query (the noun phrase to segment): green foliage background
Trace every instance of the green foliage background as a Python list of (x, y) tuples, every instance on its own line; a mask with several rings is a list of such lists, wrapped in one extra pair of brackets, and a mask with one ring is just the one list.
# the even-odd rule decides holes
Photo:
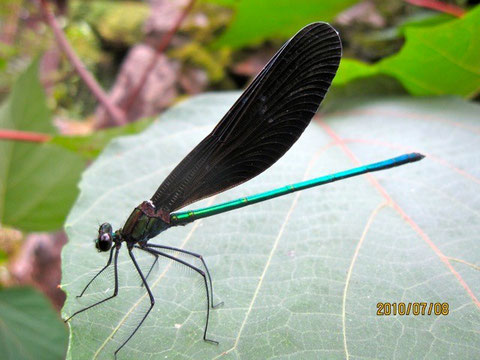
[(68, 337), (65, 327), (47, 299), (39, 292), (29, 288), (11, 288), (0, 291), (0, 328), (2, 359), (28, 359), (51, 360), (64, 358)]
[[(0, 160), (0, 220), (2, 224), (27, 231), (42, 231), (55, 230), (62, 226), (66, 215), (77, 195), (77, 189), (76, 185), (84, 168), (84, 163), (76, 154), (48, 144), (25, 143), (9, 141), (1, 141), (0, 146), (1, 155)], [(44, 93), (37, 74), (38, 63), (34, 62), (18, 79), (9, 96), (0, 109), (0, 127), (4, 129), (29, 131), (50, 134), (54, 131), (50, 111), (47, 106)]]
[(394, 77), (402, 83), (409, 93), (416, 96), (427, 95), (446, 95), (451, 94), (466, 97), (473, 97), (479, 94), (480, 86), (480, 39), (477, 35), (480, 31), (480, 5), (464, 17), (436, 25), (419, 27), (413, 26), (404, 28), (406, 42), (400, 52), (384, 59), (375, 64), (370, 65), (351, 59), (343, 59), (339, 72), (335, 79), (334, 84), (339, 85), (345, 84), (357, 78), (385, 74)]

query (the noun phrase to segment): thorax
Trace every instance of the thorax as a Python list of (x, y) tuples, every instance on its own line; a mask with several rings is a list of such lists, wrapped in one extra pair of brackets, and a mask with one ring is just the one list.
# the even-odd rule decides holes
[(167, 229), (170, 225), (170, 215), (164, 212), (156, 210), (153, 204), (149, 201), (144, 201), (132, 211), (121, 231), (122, 239), (128, 243), (132, 243), (145, 242)]

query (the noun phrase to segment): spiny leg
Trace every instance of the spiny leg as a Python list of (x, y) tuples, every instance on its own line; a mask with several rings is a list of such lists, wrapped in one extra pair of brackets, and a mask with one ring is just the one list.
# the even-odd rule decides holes
[[(119, 250), (120, 249), (115, 247), (114, 266), (114, 291), (113, 295), (110, 296), (93, 304), (78, 311), (73, 314), (64, 321), (67, 322), (72, 318), (78, 314), (83, 312), (94, 307), (111, 299), (117, 296), (118, 292), (118, 278), (117, 263)], [(109, 265), (107, 262), (107, 266), (103, 269), (100, 271), (102, 271)], [(88, 286), (91, 282), (87, 285), (88, 288)], [(110, 263), (111, 259), (109, 259)]]
[(211, 305), (212, 309), (214, 309), (223, 305), (224, 303), (223, 301), (215, 305), (213, 305), (213, 287), (211, 277), (207, 266), (202, 255), (198, 254), (182, 249), (167, 246), (152, 244), (148, 243), (146, 247), (154, 248), (167, 249), (167, 250), (176, 251), (189, 255), (198, 259), (201, 261), (205, 269), (208, 279), (210, 287), (211, 301)]
[(150, 306), (148, 310), (145, 314), (142, 319), (134, 330), (129, 336), (123, 343), (114, 353), (115, 359), (117, 358), (117, 354), (135, 334), (143, 323), (152, 309), (155, 303), (155, 300), (148, 284), (145, 277), (142, 272), (133, 254), (132, 249), (128, 249), (129, 253), (129, 255), (137, 271), (140, 276), (149, 296), (150, 300)]
[(110, 252), (109, 258), (106, 265), (91, 279), (82, 291), (81, 294), (76, 296), (78, 298), (82, 297), (85, 292), (87, 289), (96, 278), (106, 269), (110, 266), (112, 260), (114, 248), (113, 246)]
[(207, 313), (206, 322), (203, 339), (205, 341), (213, 343), (217, 345), (220, 344), (216, 341), (207, 338), (207, 333), (209, 321), (210, 300), (208, 283), (207, 278), (204, 271), (180, 259), (175, 258), (175, 257), (154, 249), (147, 247), (137, 247), (140, 249), (149, 252), (157, 254), (157, 255), (162, 256), (186, 266), (193, 270), (199, 274), (203, 277), (206, 291), (207, 299)]
[[(155, 257), (155, 259), (148, 272), (145, 278), (147, 280), (153, 269), (158, 261), (158, 259), (159, 255), (148, 252), (151, 255)], [(141, 287), (144, 287), (143, 283), (142, 281)]]

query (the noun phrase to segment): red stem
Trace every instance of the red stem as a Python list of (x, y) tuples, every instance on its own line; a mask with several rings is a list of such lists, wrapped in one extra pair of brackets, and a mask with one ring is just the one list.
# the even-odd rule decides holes
[(465, 10), (455, 5), (443, 3), (443, 2), (435, 0), (404, 0), (407, 2), (414, 5), (431, 9), (435, 10), (452, 15), (458, 17), (462, 17), (466, 12)]
[(156, 51), (150, 62), (143, 72), (141, 77), (134, 89), (132, 90), (122, 106), (122, 107), (126, 114), (143, 88), (147, 78), (154, 68), (157, 61), (159, 57), (166, 48), (186, 17), (193, 7), (196, 0), (190, 0), (181, 13), (177, 20), (171, 28), (163, 37), (161, 41), (154, 51)]
[(127, 123), (125, 113), (111, 102), (107, 95), (93, 77), (87, 70), (82, 62), (70, 45), (67, 39), (52, 13), (46, 0), (37, 0), (47, 23), (51, 28), (59, 46), (69, 60), (80, 77), (98, 100), (105, 108), (108, 114), (109, 114), (116, 124), (121, 125)]
[(0, 139), (12, 140), (30, 142), (34, 142), (43, 143), (48, 141), (51, 139), (51, 135), (39, 133), (20, 131), (16, 130), (0, 129)]

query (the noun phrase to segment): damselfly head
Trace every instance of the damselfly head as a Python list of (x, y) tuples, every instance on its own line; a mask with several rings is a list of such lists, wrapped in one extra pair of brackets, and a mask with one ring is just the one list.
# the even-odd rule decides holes
[(112, 226), (108, 223), (103, 223), (99, 228), (99, 233), (97, 238), (95, 242), (95, 245), (98, 251), (103, 252), (108, 251), (110, 250), (112, 246), (113, 238)]

